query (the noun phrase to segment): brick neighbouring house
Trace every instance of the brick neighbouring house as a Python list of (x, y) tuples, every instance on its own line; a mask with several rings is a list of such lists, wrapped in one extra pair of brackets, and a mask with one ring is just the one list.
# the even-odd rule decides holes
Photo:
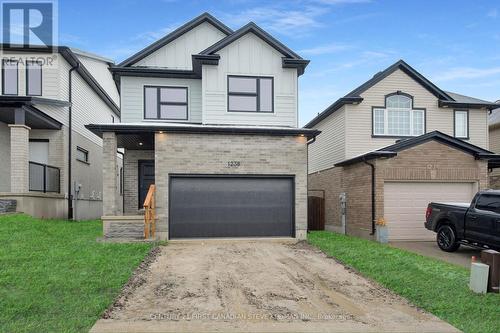
[(375, 222), (382, 217), (387, 222), (390, 240), (430, 240), (435, 235), (424, 228), (425, 209), (429, 201), (469, 201), (478, 189), (488, 188), (488, 160), (498, 157), (488, 150), (488, 136), (487, 123), (488, 111), (494, 107), (493, 103), (443, 91), (437, 87), (403, 61), (399, 61), (338, 101), (305, 126), (322, 132), (309, 147), (309, 194), (320, 196), (324, 193), (325, 205), (326, 228), (335, 231), (343, 231), (339, 197), (342, 193), (346, 193), (346, 204), (345, 225), (347, 234), (374, 239), (376, 230)]

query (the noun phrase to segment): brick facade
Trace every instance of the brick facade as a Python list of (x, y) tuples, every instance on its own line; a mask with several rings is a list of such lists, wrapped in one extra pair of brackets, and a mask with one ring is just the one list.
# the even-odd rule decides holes
[[(305, 137), (280, 136), (238, 135), (199, 134), (175, 134), (171, 133), (161, 134), (156, 133), (155, 138), (155, 183), (157, 187), (157, 199), (158, 233), (161, 239), (168, 239), (168, 185), (169, 175), (173, 173), (190, 174), (216, 174), (293, 175), (295, 179), (295, 218), (296, 238), (305, 240), (307, 227), (307, 146)], [(227, 161), (240, 161), (241, 165), (237, 168), (229, 168)]]
[(117, 178), (116, 176), (118, 171), (117, 164), (117, 141), (115, 133), (107, 132), (103, 134), (103, 161), (102, 165), (103, 171), (103, 216), (115, 216), (118, 212), (118, 199), (116, 195), (117, 191)]
[(11, 156), (10, 154), (11, 164), (11, 193), (25, 193), (29, 191), (29, 134), (30, 128), (24, 125), (9, 125), (11, 134), (10, 137), (10, 148)]
[[(384, 216), (384, 181), (476, 182), (479, 189), (488, 188), (488, 179), (487, 160), (477, 160), (471, 155), (435, 141), (430, 141), (400, 152), (394, 158), (373, 160), (369, 163), (374, 163), (376, 172), (376, 219)], [(309, 189), (324, 189), (326, 194), (325, 207), (326, 222), (327, 228), (332, 229), (341, 228), (338, 196), (342, 191), (347, 193), (347, 233), (367, 238), (372, 238), (371, 233), (371, 167), (361, 162), (349, 166), (332, 168), (315, 173), (309, 175)]]

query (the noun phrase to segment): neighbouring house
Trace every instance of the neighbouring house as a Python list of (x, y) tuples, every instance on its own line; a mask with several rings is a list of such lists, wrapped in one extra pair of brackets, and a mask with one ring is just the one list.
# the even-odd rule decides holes
[[(334, 103), (307, 124), (305, 128), (321, 130), (314, 143), (309, 144), (309, 195), (325, 198), (326, 228), (366, 238), (376, 238), (376, 221), (386, 222), (390, 240), (429, 240), (436, 236), (424, 228), (425, 215), (427, 204), (432, 201), (469, 202), (477, 190), (488, 188), (488, 160), (498, 157), (489, 151), (488, 122), (488, 112), (497, 106), (493, 103), (441, 90), (401, 59)], [(341, 198), (345, 193), (345, 207), (341, 207)]]
[(112, 62), (99, 56), (66, 47), (33, 47), (25, 48), (2, 44), (0, 51), (1, 64), (0, 101), (0, 167), (3, 171), (0, 177), (0, 205), (3, 210), (15, 209), (38, 217), (86, 219), (100, 217), (102, 213), (102, 140), (83, 126), (89, 122), (120, 122), (119, 93), (109, 69)]
[[(500, 154), (500, 104), (500, 100), (496, 101), (499, 106), (491, 112), (489, 119), (489, 149), (493, 152)], [(500, 160), (490, 160), (490, 168), (491, 170), (489, 179), (490, 183), (490, 188), (495, 189), (500, 189)]]
[[(86, 127), (104, 139), (104, 195), (103, 229), (105, 237), (144, 238), (143, 205), (151, 184), (155, 184), (156, 218), (156, 235), (161, 239), (228, 237), (294, 237), (305, 240), (307, 227), (307, 142), (317, 134), (317, 130), (298, 128), (298, 80), (308, 62), (252, 22), (234, 31), (209, 14), (204, 13), (111, 69), (121, 90), (121, 123), (90, 124)], [(120, 202), (116, 195), (116, 174), (117, 164), (115, 150), (124, 147), (124, 202)], [(118, 210), (123, 203), (124, 215)]]

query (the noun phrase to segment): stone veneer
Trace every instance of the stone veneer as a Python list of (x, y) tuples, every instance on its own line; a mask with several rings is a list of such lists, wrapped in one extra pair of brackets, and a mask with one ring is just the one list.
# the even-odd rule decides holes
[[(477, 160), (471, 155), (446, 145), (434, 141), (430, 141), (400, 152), (394, 158), (373, 160), (369, 162), (375, 164), (376, 172), (376, 219), (384, 216), (384, 181), (426, 181), (449, 182), (477, 182), (479, 190), (488, 188), (488, 179), (487, 160)], [(342, 191), (347, 193), (347, 233), (353, 235), (372, 239), (371, 230), (371, 167), (361, 162), (349, 166), (341, 167), (335, 167), (314, 173), (309, 175), (309, 190), (325, 190), (325, 216), (327, 229), (337, 230), (341, 227), (338, 196)]]
[(11, 172), (11, 185), (10, 189), (12, 193), (25, 193), (29, 191), (29, 134), (30, 128), (24, 125), (9, 125), (11, 133), (10, 138), (11, 166), (10, 164)]
[[(158, 222), (157, 230), (160, 239), (168, 239), (168, 198), (169, 174), (213, 174), (290, 175), (295, 176), (295, 218), (296, 238), (305, 240), (307, 228), (307, 145), (305, 137), (291, 136), (196, 134), (166, 133), (162, 134), (156, 133), (155, 138), (155, 182), (157, 189), (156, 198)], [(228, 167), (228, 161), (240, 161), (240, 166), (236, 168)]]

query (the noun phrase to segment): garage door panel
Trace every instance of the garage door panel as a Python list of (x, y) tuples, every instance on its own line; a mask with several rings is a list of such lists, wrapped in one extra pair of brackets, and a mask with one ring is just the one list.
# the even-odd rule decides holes
[(470, 202), (474, 194), (475, 185), (472, 183), (434, 183), (400, 182), (386, 182), (384, 185), (384, 216), (388, 227), (390, 240), (435, 240), (435, 233), (427, 230), (424, 226), (425, 218), (425, 211), (428, 203), (433, 201), (442, 202)]
[(271, 178), (267, 177), (185, 177), (177, 176), (171, 178), (170, 187), (170, 202), (169, 233), (171, 238), (222, 237), (255, 237), (278, 236), (293, 236), (293, 179), (288, 177)]

